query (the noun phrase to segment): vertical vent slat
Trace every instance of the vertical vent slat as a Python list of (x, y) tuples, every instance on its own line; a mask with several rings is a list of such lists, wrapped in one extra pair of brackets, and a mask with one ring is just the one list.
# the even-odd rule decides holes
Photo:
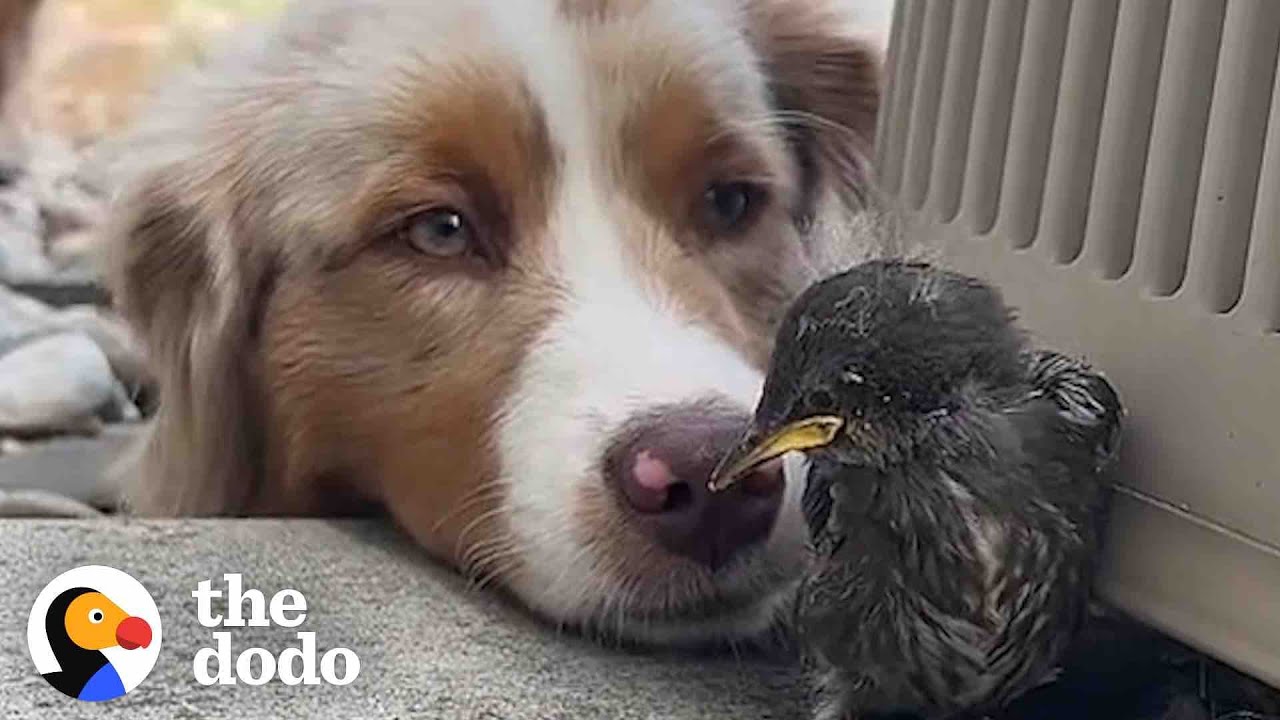
[(1020, 248), (1029, 246), (1033, 240), (1041, 204), (1050, 139), (1054, 124), (1059, 81), (1071, 3), (1067, 0), (1032, 0), (1028, 7), (1022, 53), (1015, 89), (1013, 112), (1008, 137), (1008, 153), (1003, 174), (996, 232), (1002, 239)]
[(1104, 102), (1094, 181), (1088, 210), (1084, 251), (1088, 266), (1107, 279), (1118, 279), (1127, 272), (1132, 261), (1144, 171), (1146, 167), (1153, 113), (1170, 9), (1170, 0), (1146, 0), (1120, 3), (1114, 42), (1114, 56), (1111, 61)]
[(1155, 109), (1135, 243), (1135, 270), (1152, 293), (1159, 296), (1171, 295), (1180, 287), (1184, 274), (1196, 196), (1226, 0), (1175, 0), (1171, 10)]
[(934, 155), (928, 193), (932, 206), (943, 221), (950, 221), (958, 211), (977, 85), (977, 69), (981, 54), (989, 0), (967, 0), (955, 5), (950, 36)]
[(922, 33), (922, 41), (911, 108), (910, 131), (905, 152), (902, 193), (909, 207), (917, 209), (922, 205), (927, 190), (937, 126), (937, 120), (950, 32), (953, 3), (927, 3)]
[(891, 161), (896, 162), (897, 158), (891, 158), (886, 151), (886, 139), (891, 130), (891, 114), (890, 109), (898, 84), (897, 80), (899, 60), (907, 21), (906, 14), (907, 0), (894, 2), (883, 73), (884, 83), (880, 110), (878, 114), (876, 132), (876, 148), (875, 168), (882, 168), (888, 165)]
[(1270, 110), (1257, 193), (1257, 207), (1254, 215), (1244, 289), (1241, 301), (1241, 311), (1264, 332), (1280, 332), (1280, 73), (1276, 73), (1272, 86)]
[(1057, 105), (1058, 110), (1051, 141), (1044, 195), (1044, 206), (1040, 218), (1037, 242), (1056, 262), (1069, 263), (1077, 257), (1083, 244), (1089, 196), (1096, 159), (1102, 108), (1119, 0), (1075, 0), (1071, 10)]
[(909, 130), (909, 121), (916, 77), (917, 60), (919, 56), (922, 19), (928, 0), (901, 0), (903, 17), (903, 29), (895, 54), (895, 63), (892, 71), (895, 78), (885, 105), (886, 119), (880, 126), (883, 130), (878, 140), (880, 147), (880, 157), (885, 160), (878, 169), (878, 176), (883, 187), (888, 193), (895, 193), (899, 190), (904, 166), (904, 152)]
[(1204, 163), (1192, 232), (1187, 273), (1207, 310), (1226, 313), (1238, 302), (1243, 285), (1244, 269), (1256, 198), (1256, 191), (1280, 34), (1280, 3), (1275, 0), (1233, 0), (1228, 4), (1211, 114), (1208, 125)]
[(980, 62), (968, 154), (963, 184), (962, 213), (970, 227), (978, 234), (988, 233), (995, 223), (1005, 156), (1005, 143), (1011, 117), (1014, 87), (1021, 51), (1027, 0), (992, 0), (987, 16)]

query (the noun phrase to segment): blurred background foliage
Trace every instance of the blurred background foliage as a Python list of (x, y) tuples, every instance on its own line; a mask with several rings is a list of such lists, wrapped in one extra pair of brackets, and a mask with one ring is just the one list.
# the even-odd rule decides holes
[(46, 0), (35, 25), (28, 71), (18, 96), (31, 129), (53, 133), (79, 144), (86, 144), (126, 124), (136, 114), (148, 90), (164, 75), (198, 59), (220, 36), (248, 22), (267, 20), (283, 8), (287, 0)]
[[(32, 39), (31, 54), (23, 81), (9, 101), (17, 107), (19, 121), (38, 134), (50, 134), (82, 147), (127, 124), (138, 113), (148, 90), (167, 74), (201, 57), (222, 35), (246, 23), (267, 21), (280, 12), (290, 0), (42, 0)], [(837, 0), (853, 7), (854, 31), (881, 46), (885, 45), (893, 0)]]

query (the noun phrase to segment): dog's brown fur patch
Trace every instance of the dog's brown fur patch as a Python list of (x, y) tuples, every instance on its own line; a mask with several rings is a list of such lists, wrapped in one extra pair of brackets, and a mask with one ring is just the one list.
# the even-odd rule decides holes
[(470, 544), (493, 542), (503, 530), (494, 510), (501, 496), (490, 432), (501, 401), (510, 391), (512, 376), (537, 334), (555, 315), (555, 280), (546, 266), (545, 240), (549, 191), (558, 172), (539, 109), (513, 75), (496, 67), (459, 72), (458, 85), (423, 84), (423, 92), (405, 100), (387, 130), (393, 144), (408, 148), (395, 171), (360, 203), (367, 228), (412, 209), (451, 207), (462, 211), (472, 225), (484, 256), (450, 260), (428, 258), (383, 237), (327, 271), (290, 277), (267, 310), (265, 382), (278, 390), (271, 400), (271, 475), (282, 478), (289, 495), (304, 495), (318, 477), (340, 474), (360, 493), (380, 501), (427, 547), (446, 560), (459, 558)]

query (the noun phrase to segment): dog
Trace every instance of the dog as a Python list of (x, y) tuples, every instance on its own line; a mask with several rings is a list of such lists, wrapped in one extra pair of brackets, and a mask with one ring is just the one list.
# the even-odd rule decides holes
[(296, 4), (274, 28), (250, 38), (163, 93), (135, 133), (109, 235), (113, 295), (146, 346), (160, 380), (160, 405), (132, 468), (129, 507), (143, 515), (327, 515), (384, 510), (432, 555), (477, 579), (500, 586), (552, 623), (650, 644), (736, 641), (766, 636), (774, 629), (805, 560), (797, 489), (773, 466), (726, 494), (705, 489), (712, 467), (743, 431), (760, 392), (774, 328), (790, 300), (814, 278), (821, 231), (854, 218), (866, 204), (881, 79), (878, 52), (846, 33), (840, 13), (810, 0), (309, 0)]

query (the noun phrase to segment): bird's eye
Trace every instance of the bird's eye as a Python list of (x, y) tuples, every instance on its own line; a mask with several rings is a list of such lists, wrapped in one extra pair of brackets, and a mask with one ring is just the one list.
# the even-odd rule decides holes
[(714, 231), (720, 233), (731, 233), (743, 230), (755, 216), (758, 208), (763, 204), (764, 190), (748, 182), (725, 182), (711, 184), (703, 194), (704, 212), (708, 226)]
[(460, 256), (473, 250), (475, 238), (471, 225), (461, 213), (451, 208), (438, 208), (417, 213), (407, 218), (399, 228), (399, 236), (415, 250), (429, 256), (439, 258), (451, 258)]
[(817, 412), (828, 412), (833, 411), (836, 407), (836, 401), (832, 393), (824, 389), (819, 389), (810, 394), (808, 400), (810, 407)]
[(104, 614), (102, 610), (95, 608), (90, 611), (88, 617), (89, 621), (94, 624), (100, 624), (104, 619)]

